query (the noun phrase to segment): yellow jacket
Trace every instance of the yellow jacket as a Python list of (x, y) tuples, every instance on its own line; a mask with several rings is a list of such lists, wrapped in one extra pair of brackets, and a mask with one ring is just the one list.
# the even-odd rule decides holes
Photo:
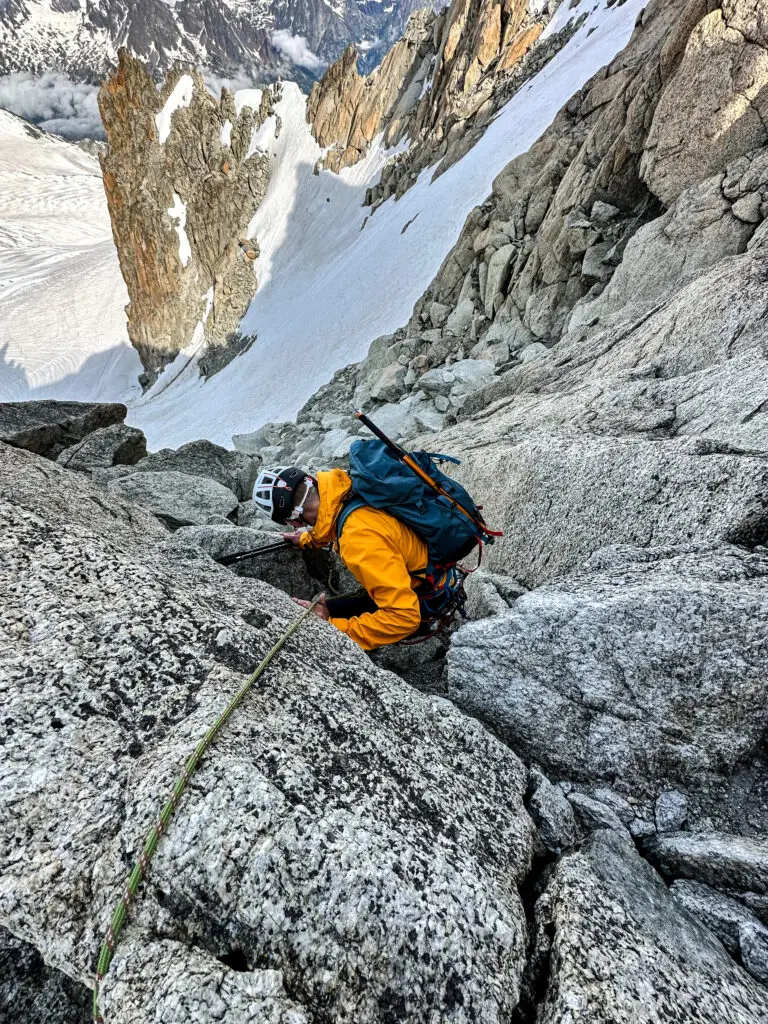
[(411, 574), (423, 571), (428, 563), (427, 545), (409, 527), (386, 512), (365, 506), (352, 512), (345, 522), (340, 542), (336, 534), (336, 520), (342, 505), (352, 487), (349, 475), (340, 469), (316, 474), (320, 500), (317, 521), (314, 527), (300, 538), (300, 546), (321, 547), (334, 542), (342, 561), (378, 606), (377, 611), (347, 619), (331, 618), (331, 624), (347, 634), (366, 651), (401, 640), (413, 633), (420, 624), (420, 609)]

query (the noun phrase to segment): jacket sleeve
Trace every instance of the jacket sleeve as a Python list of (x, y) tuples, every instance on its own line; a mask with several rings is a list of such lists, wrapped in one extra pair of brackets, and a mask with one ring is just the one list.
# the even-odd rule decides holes
[(417, 629), (421, 620), (418, 598), (411, 586), (411, 578), (403, 556), (392, 539), (350, 518), (343, 532), (340, 544), (340, 553), (344, 563), (369, 594), (378, 607), (377, 611), (346, 619), (332, 617), (331, 624), (348, 635), (366, 651), (404, 639)]
[(299, 548), (319, 548), (324, 546), (329, 542), (322, 543), (313, 535), (313, 531), (310, 529), (303, 533), (299, 539)]

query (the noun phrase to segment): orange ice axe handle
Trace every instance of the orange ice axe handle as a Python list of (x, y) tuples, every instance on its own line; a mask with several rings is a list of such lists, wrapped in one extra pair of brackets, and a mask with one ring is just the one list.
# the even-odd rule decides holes
[(393, 441), (365, 415), (361, 411), (355, 410), (356, 417), (376, 436), (387, 445), (394, 455), (434, 490), (449, 501), (451, 505), (461, 512), (489, 538), (503, 537), (503, 532), (490, 530), (483, 521), (465, 508), (449, 494), (420, 467), (405, 450)]

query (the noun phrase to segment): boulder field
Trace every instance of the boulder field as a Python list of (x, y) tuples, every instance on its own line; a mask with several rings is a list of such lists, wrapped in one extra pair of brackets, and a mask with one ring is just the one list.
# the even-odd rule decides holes
[[(768, 851), (765, 842), (764, 704), (760, 700), (764, 645), (766, 559), (761, 551), (723, 544), (662, 549), (612, 548), (596, 553), (579, 572), (529, 591), (504, 574), (481, 571), (469, 580), (471, 621), (438, 650), (370, 658), (330, 626), (310, 617), (259, 682), (202, 763), (163, 838), (101, 988), (100, 1007), (114, 1024), (242, 1019), (285, 1022), (510, 1021), (565, 1022), (578, 1010), (591, 1020), (757, 1024), (768, 1015)], [(96, 958), (112, 910), (165, 797), (197, 742), (298, 612), (284, 591), (310, 596), (340, 570), (332, 555), (311, 562), (286, 551), (227, 568), (213, 559), (269, 545), (276, 533), (212, 515), (206, 525), (175, 525), (147, 489), (129, 499), (110, 488), (111, 479), (167, 479), (183, 475), (170, 451), (131, 475), (110, 477), (99, 438), (103, 427), (49, 458), (0, 442), (2, 783), (0, 845), (0, 1005), (55, 1024), (88, 1021)], [(222, 453), (200, 445), (176, 458), (213, 482), (222, 471)], [(430, 685), (419, 690), (404, 680), (426, 656)], [(70, 469), (69, 450), (91, 453), (96, 465)]]

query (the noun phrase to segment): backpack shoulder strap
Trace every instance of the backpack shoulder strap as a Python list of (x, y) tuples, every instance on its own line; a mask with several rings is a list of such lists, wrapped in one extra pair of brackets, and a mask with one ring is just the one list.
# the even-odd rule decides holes
[(343, 527), (350, 514), (360, 508), (368, 506), (367, 502), (353, 492), (341, 508), (336, 520), (336, 537), (337, 541), (340, 539)]
[(457, 465), (461, 465), (461, 460), (449, 455), (430, 452), (425, 452), (424, 454), (431, 459), (438, 462), (448, 462)]

